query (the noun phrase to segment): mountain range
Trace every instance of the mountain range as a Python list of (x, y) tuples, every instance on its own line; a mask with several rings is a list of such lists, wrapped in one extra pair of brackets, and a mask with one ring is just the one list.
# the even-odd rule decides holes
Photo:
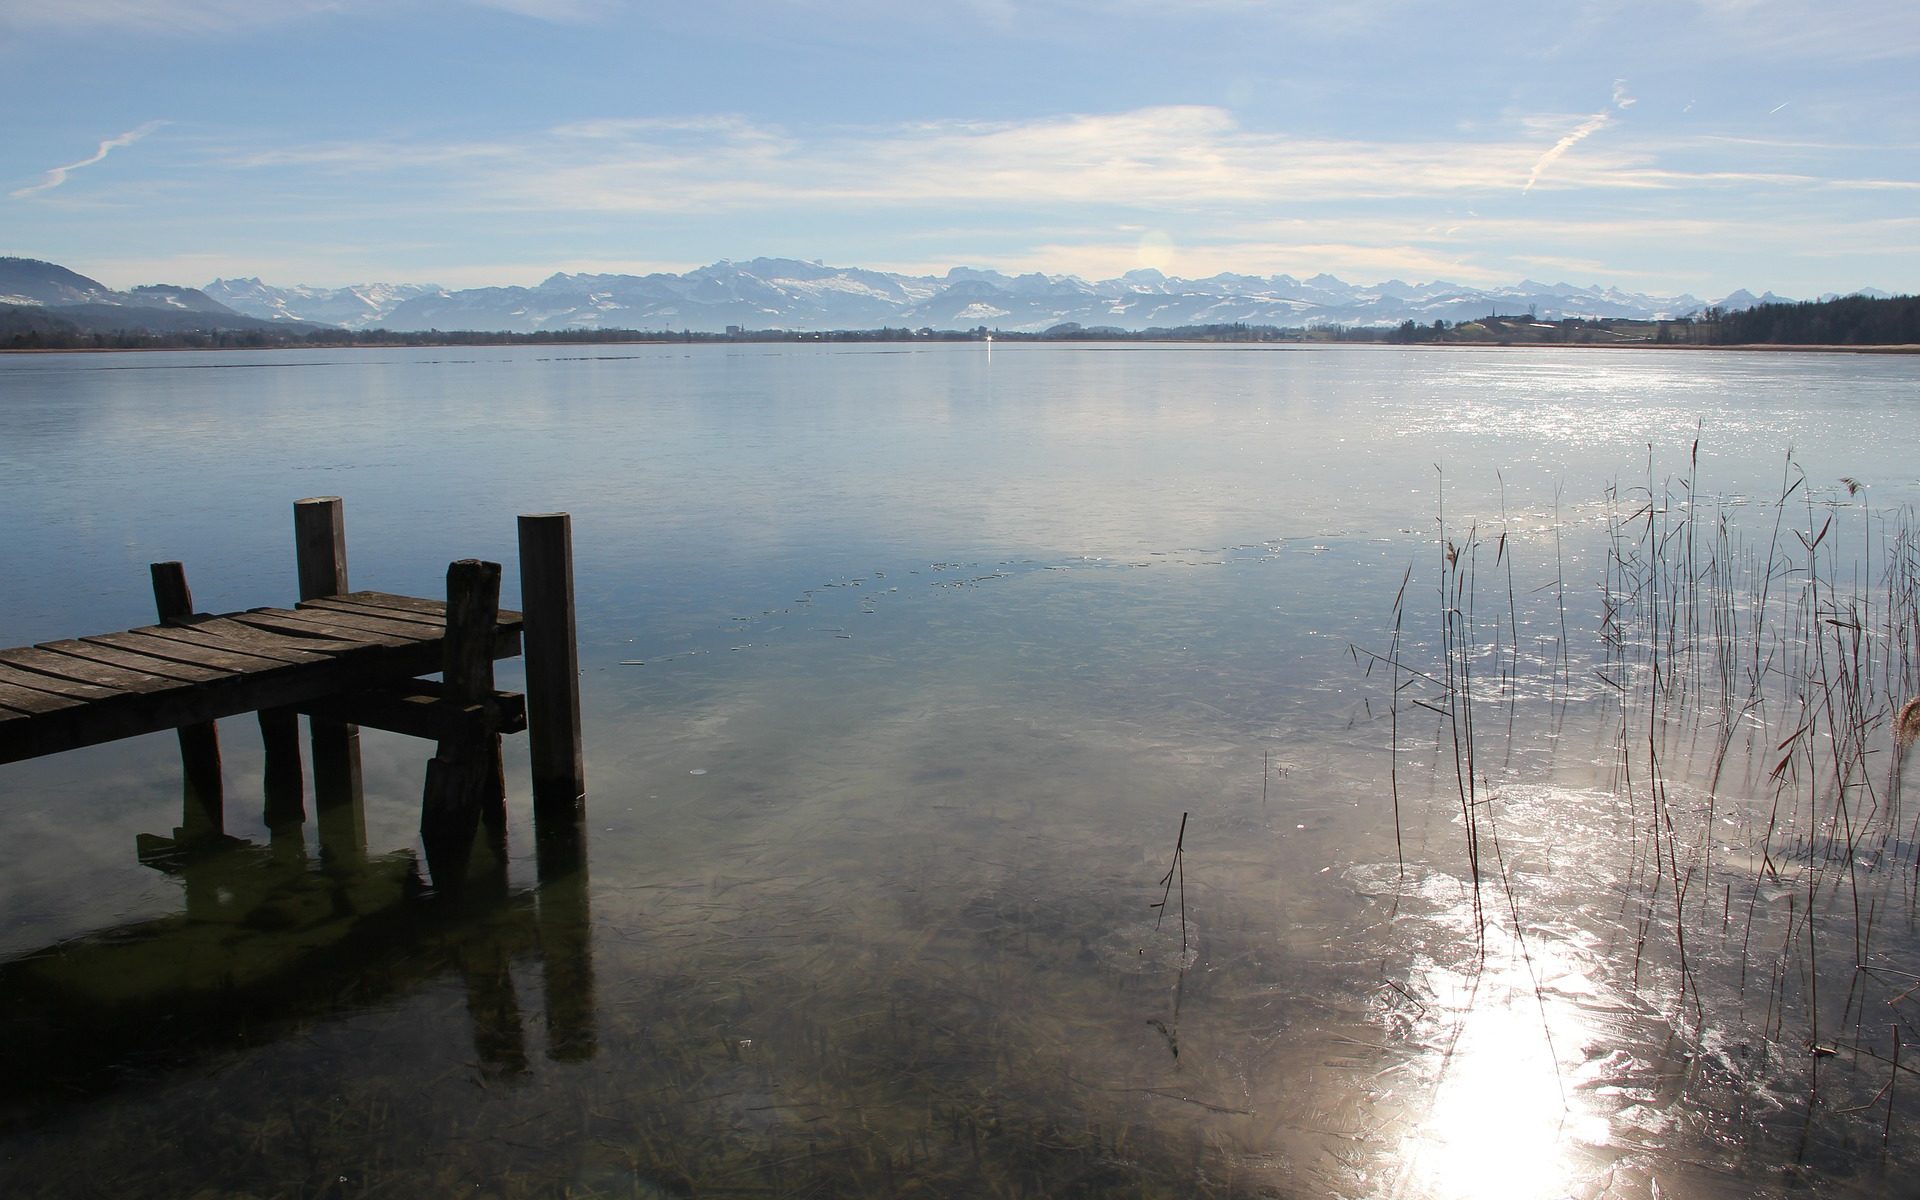
[(342, 288), (267, 285), (257, 278), (216, 279), (202, 288), (150, 284), (119, 293), (64, 267), (29, 259), (0, 257), (0, 304), (52, 308), (94, 329), (118, 317), (123, 328), (165, 316), (168, 330), (197, 320), (209, 328), (326, 327), (364, 329), (528, 332), (573, 329), (820, 331), (888, 327), (1041, 331), (1066, 323), (1131, 331), (1208, 324), (1377, 327), (1530, 312), (1543, 322), (1570, 317), (1661, 319), (1695, 315), (1712, 306), (1732, 312), (1783, 298), (1741, 290), (1715, 301), (1528, 280), (1506, 287), (1473, 287), (1447, 282), (1350, 284), (1325, 273), (1306, 278), (1225, 274), (1188, 280), (1145, 268), (1103, 281), (1037, 273), (1009, 276), (997, 271), (957, 267), (941, 275), (911, 275), (788, 259), (723, 261), (681, 274), (555, 274), (539, 284), (454, 290), (428, 285), (365, 284)]

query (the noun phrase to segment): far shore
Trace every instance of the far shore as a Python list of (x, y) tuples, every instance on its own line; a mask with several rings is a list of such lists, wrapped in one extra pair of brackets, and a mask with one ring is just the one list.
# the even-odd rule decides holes
[[(1385, 341), (1312, 339), (1256, 341), (1169, 338), (1077, 339), (1043, 339), (1015, 334), (1000, 343), (1002, 347), (1043, 345), (1211, 346), (1264, 348), (1277, 350), (1366, 348), (1404, 350), (1466, 350), (1481, 349), (1562, 350), (1566, 349), (1920, 355), (1920, 344), (1851, 345), (1835, 344), (1749, 343), (1723, 345), (1676, 342), (1435, 341), (1407, 344)], [(728, 338), (723, 335), (700, 335), (693, 339), (659, 337), (585, 342), (538, 342), (469, 340), (425, 343), (417, 342), (285, 343), (261, 346), (194, 347), (190, 346), (34, 348), (0, 347), (0, 355), (211, 353), (244, 353), (322, 350), (471, 349), (509, 346), (546, 350), (584, 350), (594, 347), (636, 346), (861, 344), (866, 338)], [(926, 339), (921, 345), (967, 345), (963, 339)], [(903, 343), (871, 339), (871, 345), (899, 345)]]

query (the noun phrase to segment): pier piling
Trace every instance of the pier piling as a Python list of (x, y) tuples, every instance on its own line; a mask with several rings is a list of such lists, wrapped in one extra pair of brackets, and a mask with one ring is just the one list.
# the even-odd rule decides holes
[(520, 515), (518, 525), (527, 687), (527, 711), (536, 817), (571, 822), (580, 818), (585, 789), (581, 729), (570, 514), (562, 512)]

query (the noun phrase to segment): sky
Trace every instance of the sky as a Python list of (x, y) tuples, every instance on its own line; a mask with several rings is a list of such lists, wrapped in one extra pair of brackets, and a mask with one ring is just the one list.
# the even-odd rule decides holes
[(1866, 287), (1920, 293), (1920, 4), (1912, 0), (1680, 0), (1481, 5), (1410, 0), (413, 0), (0, 0), (0, 253), (52, 260), (116, 287), (255, 275), (273, 284), (435, 283), (451, 287), (532, 284), (557, 271), (679, 272), (727, 258), (784, 257), (923, 274), (965, 266), (1109, 278), (1142, 266), (1193, 279), (1224, 272), (1497, 285), (1528, 279), (1713, 299), (1740, 288), (1802, 298)]

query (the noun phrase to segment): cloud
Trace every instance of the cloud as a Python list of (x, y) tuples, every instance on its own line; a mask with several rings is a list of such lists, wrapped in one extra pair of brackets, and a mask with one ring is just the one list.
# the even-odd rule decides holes
[[(1008, 122), (940, 121), (797, 133), (739, 118), (663, 125), (645, 122), (578, 123), (500, 160), (481, 192), (504, 206), (598, 212), (700, 212), (818, 204), (937, 207), (1064, 205), (1201, 211), (1335, 200), (1380, 199), (1491, 190), (1525, 169), (1531, 150), (1519, 141), (1429, 143), (1319, 139), (1243, 129), (1224, 109), (1204, 106), (1165, 106), (1105, 114), (1077, 114)], [(1637, 164), (1612, 157), (1593, 166), (1617, 183)], [(375, 158), (393, 152), (368, 148)]]
[(1562, 192), (1649, 195), (1692, 188), (1805, 188), (1822, 182), (1819, 172), (1745, 169), (1741, 160), (1686, 166), (1694, 142), (1639, 141), (1634, 149), (1567, 151), (1617, 118), (1608, 110), (1586, 118), (1541, 153), (1537, 139), (1556, 129), (1553, 120), (1528, 117), (1503, 136), (1435, 141), (1313, 138), (1244, 128), (1226, 110), (1206, 106), (1167, 106), (1101, 114), (1074, 114), (1015, 121), (923, 121), (879, 126), (790, 129), (737, 115), (591, 119), (475, 141), (374, 140), (235, 150), (211, 167), (338, 186), (346, 200), (411, 197), (452, 211), (705, 218), (741, 212), (907, 213), (942, 224), (968, 213), (1025, 211), (1029, 222), (1092, 214), (1162, 225), (1184, 214), (1246, 219), (1339, 204), (1350, 221), (1356, 205), (1468, 206), (1481, 197), (1510, 196), (1512, 180), (1524, 177), (1527, 191), (1549, 174)]
[(16, 199), (55, 189), (65, 183), (72, 172), (98, 163), (105, 159), (112, 150), (130, 145), (168, 123), (164, 121), (150, 121), (138, 127), (100, 142), (95, 153), (87, 158), (48, 170), (45, 177), (40, 183), (14, 190), (11, 194)]

